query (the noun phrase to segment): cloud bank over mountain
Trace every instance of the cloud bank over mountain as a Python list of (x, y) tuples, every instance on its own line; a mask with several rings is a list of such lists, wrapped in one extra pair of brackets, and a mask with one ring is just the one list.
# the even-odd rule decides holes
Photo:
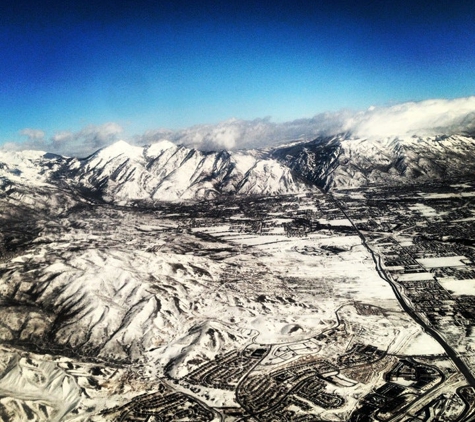
[(371, 107), (364, 111), (352, 111), (346, 110), (318, 114), (310, 118), (306, 118), (280, 123), (274, 122), (269, 118), (261, 118), (250, 120), (231, 119), (215, 124), (205, 124), (174, 131), (165, 129), (150, 130), (142, 134), (129, 137), (123, 136), (124, 130), (118, 123), (110, 122), (98, 126), (90, 125), (77, 132), (61, 131), (48, 138), (41, 129), (24, 128), (19, 133), (28, 138), (22, 144), (7, 143), (2, 149), (38, 149), (65, 155), (85, 156), (122, 138), (133, 144), (146, 145), (165, 140), (203, 150), (258, 148), (281, 144), (295, 140), (310, 140), (319, 136), (329, 136), (344, 132), (360, 138), (376, 138), (403, 137), (415, 135), (424, 136), (462, 134), (475, 134), (475, 96), (450, 100), (437, 99), (405, 103), (383, 107)]
[(437, 99), (418, 102), (409, 102), (386, 107), (371, 107), (365, 111), (353, 112), (346, 110), (318, 114), (314, 117), (276, 124), (269, 119), (257, 119), (250, 121), (233, 119), (214, 125), (201, 125), (174, 132), (168, 131), (151, 131), (136, 139), (136, 142), (147, 143), (167, 139), (177, 143), (204, 149), (214, 149), (259, 148), (295, 140), (311, 139), (320, 136), (329, 136), (344, 132), (348, 132), (357, 137), (379, 138), (412, 136), (416, 134), (420, 136), (446, 135), (475, 132), (475, 96), (451, 100)]
[(117, 141), (123, 132), (123, 128), (117, 123), (113, 122), (109, 122), (101, 125), (89, 125), (76, 132), (68, 131), (59, 131), (49, 138), (46, 136), (45, 132), (39, 129), (26, 128), (19, 131), (20, 135), (26, 137), (25, 141), (21, 143), (8, 142), (1, 147), (5, 150), (40, 150), (70, 156), (84, 157), (99, 149), (107, 146)]
[(215, 125), (198, 125), (178, 131), (171, 131), (163, 130), (149, 131), (135, 139), (135, 143), (145, 144), (167, 139), (176, 143), (207, 150), (224, 149), (259, 148), (300, 139), (312, 139), (318, 136), (341, 132), (344, 122), (355, 114), (347, 110), (334, 113), (322, 113), (310, 118), (306, 118), (280, 123), (273, 122), (270, 118), (262, 118), (251, 120), (230, 119)]
[(345, 131), (349, 131), (358, 137), (385, 137), (415, 135), (428, 136), (442, 134), (451, 135), (457, 133), (471, 133), (475, 131), (475, 96), (449, 100), (436, 99), (419, 102), (410, 102), (383, 108), (371, 108), (367, 111), (358, 113), (346, 121), (343, 127)]

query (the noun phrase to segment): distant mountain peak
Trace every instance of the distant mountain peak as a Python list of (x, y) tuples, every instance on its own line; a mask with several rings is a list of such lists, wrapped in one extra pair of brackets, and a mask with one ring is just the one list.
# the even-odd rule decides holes
[(125, 155), (129, 157), (137, 157), (143, 154), (143, 148), (136, 146), (134, 146), (122, 140), (120, 140), (112, 144), (97, 151), (93, 154), (102, 157), (116, 157), (120, 155)]

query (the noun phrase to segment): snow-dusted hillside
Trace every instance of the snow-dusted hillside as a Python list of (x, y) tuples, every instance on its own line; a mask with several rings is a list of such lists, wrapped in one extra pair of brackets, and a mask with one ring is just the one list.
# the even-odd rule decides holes
[(63, 157), (41, 151), (25, 151), (21, 152), (5, 151), (0, 151), (0, 187), (7, 190), (9, 185), (16, 184), (23, 184), (31, 186), (44, 186), (49, 184), (48, 180), (53, 172), (58, 170), (63, 165), (64, 161)]
[[(39, 151), (30, 151), (16, 152), (0, 151), (0, 199), (5, 198), (9, 203), (18, 207), (26, 207), (36, 210), (47, 210), (54, 214), (60, 214), (76, 204), (80, 198), (75, 191), (70, 189), (68, 185), (57, 179), (57, 174), (61, 173), (69, 159), (60, 156)], [(0, 218), (4, 210), (0, 209)]]

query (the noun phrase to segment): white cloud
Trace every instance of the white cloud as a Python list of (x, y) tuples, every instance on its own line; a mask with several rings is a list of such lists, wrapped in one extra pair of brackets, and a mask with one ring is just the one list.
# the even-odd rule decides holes
[(437, 99), (418, 102), (410, 102), (382, 108), (372, 107), (366, 111), (358, 113), (346, 121), (344, 129), (350, 131), (356, 136), (367, 137), (381, 137), (415, 135), (423, 136), (441, 134), (449, 134), (464, 132), (473, 132), (475, 128), (475, 96), (450, 100)]
[(62, 131), (55, 133), (55, 135), (51, 138), (52, 142), (56, 143), (59, 145), (63, 145), (67, 142), (69, 142), (74, 139), (74, 135), (73, 132), (67, 131)]
[(56, 132), (51, 138), (47, 138), (43, 130), (26, 128), (20, 131), (20, 135), (28, 137), (26, 141), (20, 143), (10, 142), (5, 143), (1, 148), (5, 150), (40, 150), (65, 155), (83, 157), (88, 155), (118, 140), (123, 129), (120, 125), (114, 122), (109, 122), (102, 125), (90, 125), (77, 132), (65, 131)]
[(358, 137), (383, 138), (393, 136), (403, 136), (414, 135), (425, 136), (443, 134), (448, 135), (456, 133), (475, 133), (475, 96), (450, 100), (438, 99), (416, 102), (409, 102), (387, 107), (369, 107), (366, 111), (354, 112), (347, 110), (319, 114), (313, 117), (276, 124), (269, 119), (257, 119), (250, 121), (233, 119), (214, 125), (200, 125), (174, 132), (168, 131), (150, 132), (135, 140), (144, 143), (166, 139), (203, 149), (259, 148), (299, 139), (313, 139), (319, 136), (329, 136), (346, 132)]
[[(138, 144), (147, 144), (166, 139), (181, 144), (205, 150), (251, 148), (257, 148), (272, 145), (276, 143), (300, 139), (311, 139), (322, 134), (335, 124), (331, 117), (326, 114), (310, 119), (301, 119), (284, 123), (276, 123), (267, 118), (256, 119), (249, 121), (236, 119), (232, 119), (213, 125), (198, 125), (177, 131), (159, 130), (147, 132), (143, 135), (135, 138), (134, 142)], [(324, 117), (329, 117), (327, 121)]]
[(29, 141), (35, 141), (43, 139), (45, 136), (45, 132), (39, 129), (26, 128), (19, 131), (20, 135), (25, 136), (27, 137)]
[[(262, 118), (251, 120), (230, 119), (215, 125), (199, 125), (176, 131), (164, 129), (153, 130), (126, 140), (139, 146), (165, 140), (205, 150), (252, 148), (259, 148), (301, 139), (311, 140), (319, 136), (328, 136), (346, 132), (358, 137), (375, 137), (404, 136), (416, 134), (421, 136), (441, 134), (466, 133), (475, 134), (475, 96), (450, 100), (438, 99), (416, 102), (409, 102), (387, 107), (371, 107), (364, 111), (354, 112), (347, 110), (319, 114), (311, 118), (307, 118), (281, 123), (272, 122), (270, 118)], [(83, 157), (118, 140), (123, 133), (123, 128), (115, 122), (109, 122), (102, 125), (90, 125), (77, 132), (62, 131), (47, 139), (42, 130), (27, 128), (19, 132), (28, 138), (23, 144), (4, 144), (3, 149), (38, 149), (66, 155)]]
[(123, 132), (123, 128), (117, 123), (113, 122), (109, 122), (99, 126), (95, 125), (90, 125), (80, 131), (77, 136), (93, 140), (99, 144), (106, 142), (117, 135)]
[(23, 143), (21, 144), (17, 142), (7, 142), (2, 145), (1, 144), (1, 149), (5, 151), (18, 151), (28, 149), (23, 147), (24, 144)]
[(16, 142), (6, 142), (0, 147), (4, 150), (14, 151), (25, 150), (41, 150), (48, 151), (45, 147), (46, 142), (45, 133), (43, 130), (30, 128), (24, 128), (17, 133), (22, 136), (27, 138), (20, 143)]
[[(78, 132), (73, 134), (73, 139), (72, 143), (74, 147), (72, 150), (72, 155), (87, 155), (116, 141), (119, 140), (119, 135), (123, 132), (123, 128), (118, 124), (114, 122), (109, 122), (102, 125), (90, 125)], [(71, 150), (71, 144), (67, 147)]]

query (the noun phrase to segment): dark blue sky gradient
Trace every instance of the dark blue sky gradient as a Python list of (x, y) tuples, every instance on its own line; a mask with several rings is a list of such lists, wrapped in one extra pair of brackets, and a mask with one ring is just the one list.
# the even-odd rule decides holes
[(27, 127), (45, 130), (49, 136), (60, 130), (77, 130), (83, 126), (113, 121), (123, 125), (130, 134), (161, 127), (178, 128), (200, 123), (212, 123), (232, 117), (248, 119), (267, 116), (279, 121), (311, 116), (320, 112), (345, 108), (356, 109), (405, 101), (432, 98), (453, 98), (475, 94), (475, 1), (348, 1), (201, 1), (197, 2), (121, 1), (17, 1), (5, 6), (0, 15), (0, 143), (19, 138), (18, 131)]

